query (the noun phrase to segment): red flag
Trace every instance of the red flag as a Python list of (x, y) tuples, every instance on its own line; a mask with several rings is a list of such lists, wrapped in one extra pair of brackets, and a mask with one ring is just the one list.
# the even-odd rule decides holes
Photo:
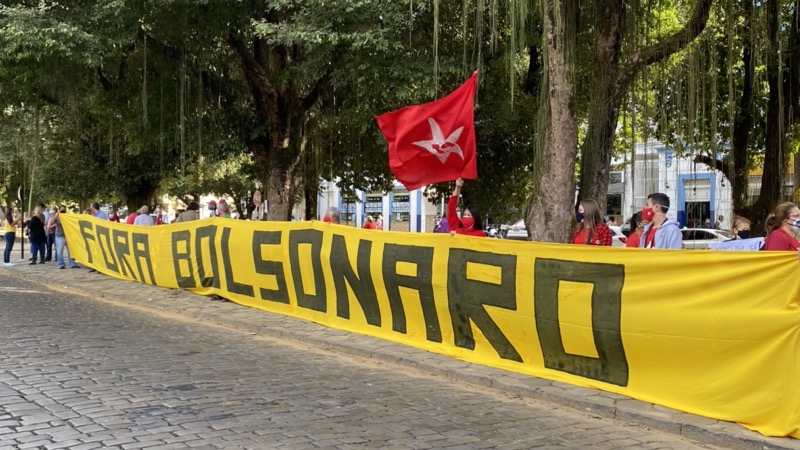
[(377, 122), (389, 145), (389, 162), (392, 173), (409, 191), (430, 184), (462, 178), (477, 179), (475, 134), (474, 125), (474, 99), (477, 87), (477, 70), (464, 84), (445, 97), (430, 103), (406, 107), (377, 117)]

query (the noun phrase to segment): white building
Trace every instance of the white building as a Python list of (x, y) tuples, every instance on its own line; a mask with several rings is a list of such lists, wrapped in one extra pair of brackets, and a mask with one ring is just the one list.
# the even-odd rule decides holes
[(356, 197), (345, 197), (335, 183), (323, 182), (318, 198), (317, 219), (321, 221), (329, 207), (337, 207), (341, 211), (340, 223), (357, 227), (362, 227), (368, 214), (377, 219), (378, 215), (383, 215), (383, 230), (422, 232), (432, 231), (435, 216), (440, 210), (441, 205), (432, 204), (423, 194), (422, 189), (411, 191), (406, 190), (401, 184), (395, 183), (393, 190), (387, 193), (356, 191)]
[[(630, 162), (631, 154), (626, 154), (624, 158), (614, 161), (611, 165), (622, 169), (612, 172), (609, 184), (608, 202), (611, 215), (622, 216), (622, 220), (628, 220), (634, 213), (643, 209), (648, 195), (657, 192), (662, 192), (669, 196), (671, 204), (667, 217), (679, 221), (681, 227), (702, 227), (706, 218), (713, 224), (718, 216), (724, 216), (722, 228), (729, 227), (732, 215), (732, 190), (729, 182), (722, 173), (702, 163), (694, 163), (694, 155), (678, 156), (675, 150), (657, 141), (635, 145), (635, 161)], [(715, 159), (722, 159), (722, 154), (716, 154)]]

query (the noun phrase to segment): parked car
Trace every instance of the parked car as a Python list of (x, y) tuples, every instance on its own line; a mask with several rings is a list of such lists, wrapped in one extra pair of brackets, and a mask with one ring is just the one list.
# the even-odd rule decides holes
[(620, 226), (611, 226), (609, 227), (613, 234), (612, 241), (612, 247), (625, 247), (627, 238), (623, 233)]
[(505, 231), (505, 239), (518, 240), (529, 240), (528, 232), (525, 225), (524, 220), (520, 220), (509, 227)]
[(710, 243), (726, 241), (734, 238), (729, 232), (715, 229), (699, 228), (686, 228), (681, 230), (682, 234), (683, 244), (683, 249), (708, 249)]

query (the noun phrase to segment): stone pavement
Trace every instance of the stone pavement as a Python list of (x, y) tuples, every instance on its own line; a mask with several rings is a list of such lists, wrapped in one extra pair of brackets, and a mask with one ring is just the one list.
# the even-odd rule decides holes
[(80, 294), (101, 301), (129, 306), (138, 309), (202, 321), (258, 335), (271, 336), (304, 343), (332, 351), (410, 367), (420, 371), (527, 399), (548, 402), (602, 417), (608, 417), (662, 431), (681, 435), (689, 439), (731, 449), (800, 449), (800, 441), (788, 438), (768, 438), (735, 424), (688, 414), (614, 394), (560, 383), (470, 363), (375, 338), (329, 328), (310, 322), (241, 306), (231, 302), (214, 300), (185, 291), (166, 289), (115, 279), (83, 268), (59, 270), (55, 263), (31, 266), (18, 261), (14, 267), (0, 267), (3, 273), (67, 293)]

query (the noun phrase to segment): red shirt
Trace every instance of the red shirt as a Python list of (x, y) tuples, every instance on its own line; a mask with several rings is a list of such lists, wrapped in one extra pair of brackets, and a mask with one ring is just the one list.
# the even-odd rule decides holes
[(627, 238), (626, 243), (626, 247), (631, 247), (638, 248), (640, 245), (641, 238), (640, 237), (636, 232), (632, 232)]
[(116, 214), (109, 216), (109, 221), (114, 222), (120, 223), (120, 219), (118, 215)]
[(133, 225), (135, 220), (138, 215), (138, 213), (134, 212), (127, 216), (126, 223), (126, 224)]
[(592, 232), (591, 242), (587, 242), (588, 234), (588, 229), (582, 229), (580, 226), (575, 228), (573, 232), (572, 239), (573, 244), (585, 245), (608, 246), (612, 246), (612, 236), (611, 231), (608, 226), (602, 223), (598, 223), (595, 227), (593, 234)]
[(368, 221), (364, 223), (363, 228), (365, 229), (369, 229), (373, 230), (377, 229), (377, 225), (373, 222)]
[(455, 196), (451, 196), (448, 205), (447, 221), (451, 232), (455, 232), (457, 234), (462, 234), (479, 237), (485, 237), (486, 235), (483, 230), (477, 230), (473, 228), (466, 229), (461, 222), (456, 212), (456, 206), (459, 199)]
[(770, 233), (765, 242), (763, 250), (772, 251), (797, 251), (800, 246), (800, 242), (794, 237), (781, 228), (779, 228)]

